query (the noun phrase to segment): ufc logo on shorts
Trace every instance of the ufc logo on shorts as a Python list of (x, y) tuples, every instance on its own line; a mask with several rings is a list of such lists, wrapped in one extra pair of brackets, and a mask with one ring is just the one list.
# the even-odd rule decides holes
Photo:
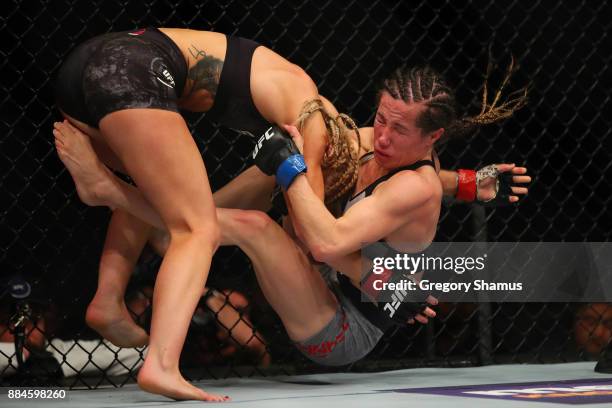
[(391, 302), (385, 303), (383, 309), (388, 312), (390, 318), (392, 318), (397, 310), (400, 306), (402, 301), (404, 300), (407, 295), (407, 291), (397, 289), (391, 296)]
[(270, 127), (259, 139), (256, 144), (253, 153), (252, 157), (255, 159), (262, 146), (264, 142), (265, 141), (270, 139), (274, 134), (272, 131), (272, 127)]

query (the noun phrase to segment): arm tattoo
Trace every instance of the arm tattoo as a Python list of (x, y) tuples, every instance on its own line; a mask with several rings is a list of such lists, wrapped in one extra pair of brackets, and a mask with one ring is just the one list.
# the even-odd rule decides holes
[(189, 51), (193, 58), (197, 61), (194, 66), (190, 68), (187, 76), (189, 80), (194, 81), (190, 93), (192, 93), (200, 89), (203, 89), (209, 92), (213, 98), (215, 97), (224, 61), (210, 55), (207, 55), (205, 51), (199, 49), (193, 45), (190, 46)]

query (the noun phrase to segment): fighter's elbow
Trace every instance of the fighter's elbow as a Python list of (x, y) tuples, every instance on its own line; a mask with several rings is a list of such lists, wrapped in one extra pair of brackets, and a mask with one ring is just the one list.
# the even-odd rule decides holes
[(313, 257), (316, 261), (330, 264), (335, 260), (341, 256), (340, 249), (338, 245), (331, 243), (318, 242), (310, 247), (311, 253)]
[(329, 252), (326, 246), (322, 244), (318, 243), (315, 244), (310, 246), (310, 248), (311, 254), (314, 259), (319, 262), (327, 263), (327, 259), (329, 255)]

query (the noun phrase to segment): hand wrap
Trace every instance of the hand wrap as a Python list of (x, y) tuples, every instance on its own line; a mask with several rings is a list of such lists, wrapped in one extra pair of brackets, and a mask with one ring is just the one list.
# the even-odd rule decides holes
[[(510, 172), (506, 173), (501, 173), (495, 163), (484, 167), (476, 171), (472, 170), (461, 169), (457, 170), (458, 176), (458, 181), (456, 198), (466, 202), (472, 202), (476, 201), (479, 204), (486, 206), (504, 206), (514, 204), (509, 201), (510, 194), (512, 195), (513, 176)], [(478, 191), (481, 181), (489, 177), (496, 177), (495, 195), (492, 199), (485, 201), (478, 199)]]
[(476, 182), (477, 186), (480, 185), (481, 180), (490, 177), (496, 177), (495, 197), (489, 200), (485, 201), (478, 200), (479, 203), (485, 206), (489, 206), (493, 207), (498, 206), (504, 206), (514, 204), (509, 201), (509, 198), (513, 193), (511, 188), (513, 184), (513, 176), (511, 172), (501, 173), (495, 163), (482, 168), (476, 172)]
[(476, 172), (473, 170), (461, 169), (457, 169), (457, 191), (455, 197), (460, 200), (467, 202), (472, 202), (476, 199), (477, 193)]

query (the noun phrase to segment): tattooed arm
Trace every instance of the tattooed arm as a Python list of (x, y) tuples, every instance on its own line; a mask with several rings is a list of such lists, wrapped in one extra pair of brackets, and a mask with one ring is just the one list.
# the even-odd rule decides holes
[(193, 85), (191, 89), (190, 93), (196, 92), (198, 90), (202, 89), (206, 91), (214, 98), (217, 90), (224, 61), (211, 55), (207, 55), (203, 50), (198, 49), (194, 44), (189, 49), (190, 54), (197, 62), (190, 68), (187, 76), (189, 80), (193, 81)]
[(188, 63), (190, 67), (187, 74), (187, 91), (181, 98), (180, 106), (185, 109), (192, 111), (206, 111), (213, 105), (217, 90), (219, 85), (220, 77), (224, 61), (221, 59), (207, 53), (192, 43), (188, 50), (190, 55)]

